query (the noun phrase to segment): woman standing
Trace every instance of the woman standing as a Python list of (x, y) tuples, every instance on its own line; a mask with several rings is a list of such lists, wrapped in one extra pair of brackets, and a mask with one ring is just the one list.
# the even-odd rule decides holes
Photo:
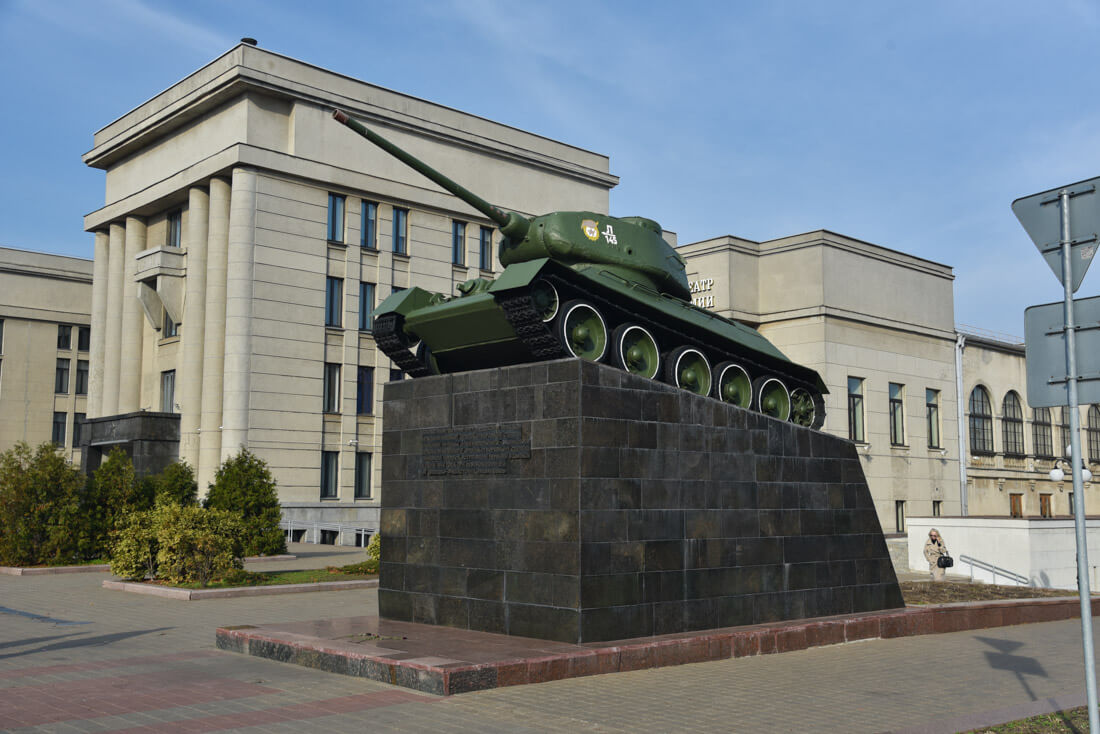
[(946, 547), (938, 531), (934, 528), (929, 531), (929, 536), (924, 547), (924, 556), (929, 564), (929, 568), (931, 573), (932, 581), (937, 582), (941, 582), (945, 580), (946, 569), (939, 567), (938, 562), (941, 557), (948, 555)]

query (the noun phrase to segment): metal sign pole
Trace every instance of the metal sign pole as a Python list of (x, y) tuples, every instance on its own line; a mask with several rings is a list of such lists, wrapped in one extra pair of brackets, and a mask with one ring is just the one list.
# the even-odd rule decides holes
[(1071, 239), (1069, 209), (1070, 196), (1068, 190), (1063, 189), (1059, 194), (1061, 213), (1061, 235), (1064, 293), (1066, 361), (1068, 368), (1067, 378), (1070, 416), (1072, 484), (1074, 493), (1074, 507), (1078, 581), (1081, 615), (1082, 634), (1090, 731), (1100, 732), (1100, 715), (1098, 707), (1091, 607), (1091, 597), (1088, 570), (1085, 501), (1082, 483), (1082, 468), (1079, 421), (1074, 310), (1072, 296), (1072, 280)]

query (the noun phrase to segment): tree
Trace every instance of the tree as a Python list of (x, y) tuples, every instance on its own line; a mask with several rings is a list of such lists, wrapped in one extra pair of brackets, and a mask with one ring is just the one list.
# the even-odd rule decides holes
[(205, 507), (239, 513), (243, 519), (240, 540), (242, 555), (270, 555), (285, 552), (285, 537), (279, 525), (281, 514), (275, 482), (265, 462), (243, 447), (238, 454), (225, 460), (217, 471), (204, 504)]
[(71, 524), (79, 518), (79, 504), (84, 478), (59, 452), (55, 444), (48, 442), (33, 450), (24, 442), (20, 442), (0, 456), (0, 564), (13, 565), (64, 564), (82, 560), (81, 538), (86, 534)]
[(184, 506), (197, 505), (197, 484), (193, 470), (187, 462), (181, 460), (171, 464), (160, 473), (154, 477), (154, 488), (155, 504), (159, 505), (169, 503)]

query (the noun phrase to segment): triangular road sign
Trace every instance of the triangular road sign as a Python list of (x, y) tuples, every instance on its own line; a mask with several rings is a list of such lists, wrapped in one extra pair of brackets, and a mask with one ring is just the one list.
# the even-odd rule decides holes
[(1060, 195), (1063, 190), (1069, 193), (1069, 234), (1071, 245), (1071, 291), (1076, 292), (1100, 245), (1100, 177), (1016, 199), (1011, 206), (1015, 214), (1060, 282), (1064, 282), (1061, 241), (1061, 200)]

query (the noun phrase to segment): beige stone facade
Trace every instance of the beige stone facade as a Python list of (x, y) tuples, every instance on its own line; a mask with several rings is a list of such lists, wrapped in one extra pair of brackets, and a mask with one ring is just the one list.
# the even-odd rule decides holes
[[(349, 532), (377, 529), (378, 492), (381, 394), (393, 366), (373, 345), (368, 312), (395, 289), (413, 286), (450, 294), (461, 281), (480, 275), (482, 215), (329, 118), (331, 108), (340, 107), (501, 207), (529, 214), (558, 209), (608, 211), (608, 192), (616, 183), (606, 157), (372, 85), (242, 44), (97, 132), (84, 162), (105, 171), (106, 205), (86, 217), (85, 228), (96, 235), (94, 319), (103, 337), (93, 343), (91, 414), (102, 417), (146, 410), (180, 414), (180, 456), (195, 466), (203, 489), (221, 460), (245, 446), (269, 464), (277, 480), (286, 520), (307, 531), (306, 539), (351, 542)], [(459, 258), (451, 253), (455, 221), (466, 224)], [(498, 269), (493, 252), (484, 273)]]
[[(1064, 450), (1070, 443), (1068, 408), (1033, 409), (1027, 402), (1025, 352), (1023, 344), (1015, 344), (981, 335), (962, 333), (960, 337), (963, 357), (964, 393), (963, 409), (967, 426), (967, 453), (966, 476), (969, 513), (973, 515), (1039, 517), (1072, 516), (1072, 483), (1067, 462), (1060, 465), (1065, 471), (1065, 480), (1055, 483), (1048, 476), (1056, 461), (1069, 453)], [(1100, 405), (1080, 407), (1081, 448), (1091, 472), (1100, 479)], [(1086, 511), (1095, 514), (1100, 502), (1098, 481), (1084, 483)]]
[(92, 261), (83, 259), (4, 248), (0, 248), (0, 452), (8, 449), (23, 440), (33, 447), (52, 439), (62, 447), (67, 458), (79, 462), (77, 424), (88, 411), (90, 372)]
[(830, 391), (826, 398), (827, 418), (822, 430), (855, 439), (884, 532), (902, 532), (906, 515), (959, 514), (961, 510), (952, 268), (831, 232), (819, 231), (760, 243), (729, 236), (681, 246), (696, 304), (755, 326), (791, 359), (818, 370)]

